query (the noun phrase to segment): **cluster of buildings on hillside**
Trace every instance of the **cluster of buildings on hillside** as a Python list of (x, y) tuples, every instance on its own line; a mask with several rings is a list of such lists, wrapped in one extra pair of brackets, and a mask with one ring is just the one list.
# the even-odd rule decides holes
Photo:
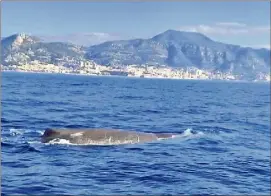
[[(17, 65), (1, 66), (1, 70), (6, 71), (14, 71), (33, 72), (56, 73), (74, 74), (95, 75), (109, 75), (125, 76), (134, 77), (157, 78), (161, 78), (184, 79), (201, 79), (205, 80), (209, 79), (226, 80), (238, 80), (238, 77), (227, 73), (215, 72), (216, 73), (202, 70), (195, 68), (173, 68), (166, 66), (137, 65), (118, 66), (118, 65), (111, 66), (107, 66), (99, 65), (91, 61), (81, 61), (78, 65), (68, 66), (64, 64), (60, 65), (61, 64), (44, 64), (37, 61), (33, 61), (33, 62), (26, 64)], [(270, 75), (262, 74), (258, 76), (257, 80), (264, 80), (270, 81)]]

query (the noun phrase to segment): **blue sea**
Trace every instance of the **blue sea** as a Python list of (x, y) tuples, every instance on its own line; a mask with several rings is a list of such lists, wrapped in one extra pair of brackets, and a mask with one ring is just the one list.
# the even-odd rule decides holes
[[(28, 195), (131, 195), (189, 195), (193, 194), (270, 195), (270, 83), (264, 83), (156, 79), (115, 77), (103, 77), (70, 75), (3, 72), (2, 77), (2, 115), (1, 119), (2, 179), (1, 183), (3, 195), (23, 194)], [(147, 143), (106, 146), (84, 146), (61, 143), (42, 144), (40, 138), (45, 128), (110, 128), (154, 133), (161, 132), (175, 133), (181, 137)]]

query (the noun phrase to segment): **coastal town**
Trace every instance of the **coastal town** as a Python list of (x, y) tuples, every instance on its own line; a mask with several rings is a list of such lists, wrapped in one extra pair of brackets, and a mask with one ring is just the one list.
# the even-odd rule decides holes
[[(185, 68), (174, 68), (163, 65), (128, 65), (124, 66), (116, 65), (108, 66), (96, 64), (95, 62), (91, 61), (79, 61), (75, 63), (71, 64), (65, 64), (61, 63), (55, 64), (49, 64), (40, 62), (36, 60), (29, 63), (22, 63), (15, 65), (11, 65), (5, 66), (1, 65), (1, 70), (4, 71), (32, 72), (45, 73), (77, 74), (84, 75), (109, 76), (124, 76), (129, 77), (152, 78), (158, 78), (181, 79), (186, 79), (209, 80), (239, 80), (238, 76), (236, 76), (226, 73), (218, 72), (210, 72), (193, 67)], [(270, 75), (266, 75), (262, 74), (257, 76), (257, 81), (270, 81)]]

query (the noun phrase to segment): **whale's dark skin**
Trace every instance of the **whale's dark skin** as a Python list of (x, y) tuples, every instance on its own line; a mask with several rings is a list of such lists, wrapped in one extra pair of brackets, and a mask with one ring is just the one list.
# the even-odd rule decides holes
[(64, 139), (68, 141), (73, 144), (89, 144), (94, 142), (103, 143), (107, 142), (110, 143), (122, 144), (123, 143), (138, 143), (155, 141), (161, 139), (171, 138), (173, 134), (165, 133), (147, 133), (132, 131), (128, 131), (109, 129), (59, 129), (47, 128), (41, 138), (41, 142), (47, 143), (55, 139)]

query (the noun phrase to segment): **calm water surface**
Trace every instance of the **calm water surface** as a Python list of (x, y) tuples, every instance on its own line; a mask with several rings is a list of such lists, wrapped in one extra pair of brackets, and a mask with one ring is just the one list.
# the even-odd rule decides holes
[[(123, 195), (166, 194), (270, 194), (270, 85), (266, 83), (251, 83), (169, 80), (79, 76), (48, 74), (6, 73), (2, 74), (2, 134), (1, 138), (2, 152), (2, 189), (3, 195), (16, 194), (36, 195), (41, 194), (68, 194), (72, 195), (85, 194), (119, 194)], [(92, 127), (113, 128), (135, 130), (145, 132), (171, 132), (182, 135), (178, 138), (143, 144), (112, 146), (75, 146), (64, 144), (40, 144), (40, 137), (46, 127), (75, 128)]]

